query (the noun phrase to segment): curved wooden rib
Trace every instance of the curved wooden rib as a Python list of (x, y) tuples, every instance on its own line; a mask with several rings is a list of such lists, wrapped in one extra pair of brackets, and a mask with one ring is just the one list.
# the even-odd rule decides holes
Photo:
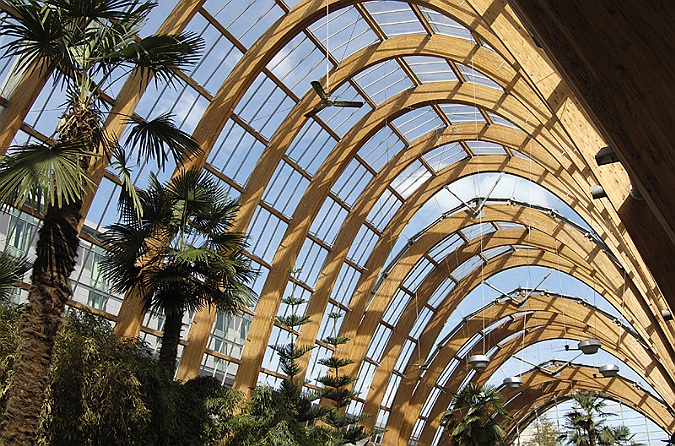
[[(186, 347), (185, 358), (192, 357), (192, 361), (189, 361), (192, 365), (188, 366), (188, 361), (183, 361), (178, 375), (185, 378), (195, 374), (198, 367), (205, 342), (208, 337), (207, 330), (210, 330), (213, 315), (204, 318), (201, 314), (197, 319), (203, 319), (205, 322), (201, 324), (199, 323), (194, 324), (190, 334), (191, 338), (187, 349)], [(252, 199), (254, 195), (262, 196), (263, 188), (265, 181), (260, 181), (258, 184), (259, 186), (255, 188), (248, 187), (244, 193), (246, 196), (244, 201), (249, 210), (247, 214), (246, 209), (242, 209), (241, 218), (242, 226), (247, 225), (253, 212), (259, 201), (258, 199)], [(274, 147), (286, 147), (289, 142), (283, 143), (277, 142), (274, 140), (264, 155), (260, 165), (268, 165), (267, 170), (270, 176), (276, 166), (281, 152), (277, 149), (278, 155), (271, 155), (275, 151), (270, 149)], [(293, 125), (297, 126), (301, 119), (293, 119), (294, 112), (292, 112), (277, 133), (277, 137), (281, 140), (289, 135), (293, 135)], [(492, 71), (488, 74), (493, 76), (500, 81), (506, 80), (507, 77), (501, 77), (500, 68), (497, 66), (492, 68)], [(426, 39), (435, 42), (429, 45), (429, 52), (438, 51), (439, 44), (436, 43), (435, 37), (431, 39)], [(566, 160), (567, 168), (571, 171), (575, 171), (574, 163), (570, 163), (566, 157), (561, 157)], [(385, 48), (386, 44), (382, 44), (382, 48), (377, 48), (384, 51), (382, 58), (390, 57), (386, 53)], [(256, 169), (256, 173), (252, 176), (259, 180), (261, 172), (259, 169)], [(356, 70), (351, 68), (344, 70), (337, 70), (341, 73), (348, 73)], [(412, 43), (419, 39), (418, 36), (405, 41), (407, 43)], [(518, 92), (519, 89), (510, 87), (508, 92)], [(304, 107), (297, 107), (298, 110), (296, 114), (300, 115)], [(282, 286), (283, 280), (279, 280), (275, 285)], [(616, 243), (612, 243), (613, 245), (625, 243), (619, 239)], [(645, 286), (644, 290), (651, 290), (655, 287)], [(527, 91), (523, 89), (522, 97), (527, 96)], [(353, 61), (360, 60), (356, 57), (348, 59)], [(368, 50), (378, 55), (380, 51)], [(626, 250), (618, 250), (621, 252), (630, 252), (630, 249)], [(289, 268), (280, 267), (283, 272)], [(486, 55), (486, 61), (492, 60)], [(579, 195), (582, 197), (587, 201), (585, 195)], [(486, 71), (490, 64), (486, 63)], [(389, 48), (395, 47), (392, 43)], [(362, 60), (364, 55), (360, 54)], [(277, 158), (276, 162), (271, 160)], [(188, 368), (192, 371), (187, 372)], [(300, 217), (304, 220), (306, 217)], [(582, 190), (587, 188), (586, 185)], [(264, 174), (261, 178), (265, 178)], [(273, 276), (277, 277), (277, 273)], [(345, 66), (349, 65), (346, 62)], [(202, 346), (201, 349), (197, 346)], [(397, 42), (397, 44), (404, 42)], [(347, 75), (342, 78), (345, 79)], [(209, 328), (204, 328), (206, 326)]]
[[(611, 353), (637, 373), (645, 377), (647, 382), (662, 396), (669, 399), (668, 403), (672, 407), (675, 402), (674, 395), (675, 384), (665, 369), (647, 348), (636, 338), (628, 334), (611, 319), (596, 312), (594, 308), (579, 304), (565, 305), (562, 299), (543, 298), (543, 302), (533, 302), (534, 308), (524, 308), (519, 311), (536, 311), (524, 320), (523, 315), (501, 322), (486, 338), (486, 351), (498, 345), (498, 350), (492, 355), (490, 364), (485, 371), (474, 376), (473, 380), (483, 385), (503, 363), (526, 346), (553, 339), (572, 339), (577, 341), (593, 337), (602, 341), (603, 349)], [(400, 438), (408, 438), (422, 407), (446, 366), (456, 353), (475, 331), (463, 330), (449, 340), (430, 364), (428, 372), (422, 377), (412, 396), (407, 400), (405, 391), (401, 396), (404, 407), (400, 412), (404, 418)], [(450, 402), (450, 394), (441, 394), (435, 403), (428, 417), (428, 422), (422, 433), (421, 442), (430, 441), (438, 426), (438, 419)], [(470, 369), (467, 364), (459, 364), (443, 387), (450, 391), (456, 391)], [(481, 329), (484, 316), (489, 316), (493, 310), (489, 309), (471, 318), (471, 323)], [(503, 341), (524, 330), (525, 326), (526, 335)], [(466, 355), (481, 353), (479, 345)], [(400, 419), (392, 414), (391, 422)]]
[[(574, 275), (596, 289), (617, 308), (621, 306), (624, 299), (632, 307), (625, 312), (630, 323), (639, 330), (642, 337), (653, 344), (661, 359), (669, 360), (670, 345), (653, 336), (657, 323), (647, 304), (641, 303), (630, 283), (626, 283), (626, 292), (634, 297), (622, 299), (624, 288), (622, 273), (610, 259), (601, 252), (600, 248), (571, 227), (560, 224), (549, 216), (531, 209), (501, 205), (485, 206), (483, 221), (513, 221), (527, 226), (540, 228), (542, 232), (523, 233), (510, 244), (531, 244), (535, 242), (553, 254), (558, 253), (566, 257), (568, 251), (576, 254), (568, 258), (577, 264)], [(400, 283), (423, 255), (446, 236), (473, 222), (469, 216), (461, 214), (444, 220), (434, 227), (417, 241), (396, 266), (390, 271), (369, 308), (365, 309), (366, 299), (352, 306), (353, 311), (344, 318), (342, 334), (352, 338), (350, 356), (358, 363), (364, 356), (371, 338), (384, 311)], [(483, 249), (494, 246), (487, 242), (481, 247), (478, 238), (470, 246), (448, 256), (447, 264), (443, 261), (428, 276), (417, 291), (417, 306), (423, 306), (449, 272)], [(415, 320), (415, 303), (411, 303), (401, 317), (395, 333), (385, 350), (388, 354), (379, 362), (389, 364), (395, 362), (403, 343)], [(458, 303), (449, 297), (444, 303), (440, 311), (431, 319), (420, 340), (421, 355), (426, 355), (444, 323)], [(461, 299), (474, 287), (480, 284), (475, 282), (468, 286), (463, 285), (466, 279), (450, 294)], [(355, 318), (353, 314), (363, 315), (365, 310), (364, 318)], [(550, 238), (544, 234), (554, 234), (556, 239)], [(387, 377), (387, 369), (383, 369), (383, 377)], [(583, 264), (591, 265), (589, 270)]]
[[(653, 396), (637, 386), (633, 382), (622, 377), (618, 377), (610, 379), (594, 379), (595, 369), (576, 365), (572, 365), (562, 370), (559, 377), (553, 378), (543, 378), (540, 374), (534, 373), (523, 376), (524, 386), (520, 389), (522, 393), (518, 394), (507, 406), (510, 412), (515, 414), (514, 418), (507, 422), (507, 442), (516, 438), (515, 425), (522, 420), (532, 419), (535, 409), (540, 413), (569, 398), (574, 391), (596, 391), (610, 398), (621, 402), (648, 417), (667, 432), (675, 431), (675, 415), (656, 400)], [(508, 398), (516, 393), (512, 391), (504, 391)]]

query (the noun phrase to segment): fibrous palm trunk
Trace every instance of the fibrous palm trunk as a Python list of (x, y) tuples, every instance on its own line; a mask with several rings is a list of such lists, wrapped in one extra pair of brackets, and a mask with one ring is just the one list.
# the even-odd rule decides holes
[[(42, 227), (39, 232), (28, 300), (20, 325), (21, 342), (18, 348), (19, 358), (14, 365), (14, 374), (9, 386), (7, 405), (0, 426), (0, 437), (6, 446), (35, 444), (44, 399), (49, 380), (49, 372), (57, 333), (67, 301), (73, 295), (69, 277), (74, 270), (79, 242), (79, 231), (82, 220), (82, 199), (76, 199), (68, 203), (47, 206)], [(96, 113), (83, 104), (75, 104), (70, 112), (64, 115), (59, 135), (60, 139), (66, 141), (77, 141), (84, 147), (89, 147), (95, 153), (95, 134), (99, 131), (100, 119)], [(89, 159), (84, 157), (80, 159), (81, 172), (86, 172), (89, 166)]]
[(178, 348), (182, 326), (183, 312), (175, 311), (167, 312), (159, 358), (159, 362), (172, 377), (175, 373)]
[(33, 267), (27, 305), (23, 313), (20, 329), (21, 333), (21, 341), (19, 348), (20, 358), (16, 363), (1, 427), (0, 426), (4, 446), (25, 445), (35, 445), (35, 435), (39, 425), (43, 402), (49, 378), (49, 372), (55, 340), (65, 306), (72, 293), (69, 277), (74, 268), (79, 243), (78, 230), (82, 217), (80, 213), (81, 202), (59, 207), (50, 207), (46, 212), (43, 225), (40, 230), (36, 248), (36, 259)]

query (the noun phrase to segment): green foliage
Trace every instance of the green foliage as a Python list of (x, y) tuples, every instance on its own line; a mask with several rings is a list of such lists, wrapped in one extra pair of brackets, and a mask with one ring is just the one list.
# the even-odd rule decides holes
[(332, 312), (328, 316), (332, 323), (332, 335), (321, 340), (333, 347), (333, 353), (331, 357), (320, 359), (319, 363), (329, 368), (329, 372), (317, 380), (325, 386), (321, 393), (322, 398), (331, 402), (331, 406), (324, 416), (322, 421), (332, 428), (333, 435), (339, 439), (337, 444), (353, 444), (372, 435), (364, 427), (358, 424), (363, 420), (371, 416), (367, 414), (353, 415), (346, 412), (348, 406), (356, 395), (348, 386), (355, 381), (355, 377), (341, 372), (343, 368), (353, 363), (352, 359), (339, 357), (339, 346), (345, 344), (349, 341), (348, 337), (337, 335), (337, 320), (343, 316), (338, 312)]
[(494, 386), (480, 386), (474, 383), (469, 383), (453, 396), (449, 408), (442, 416), (441, 423), (445, 425), (444, 435), (452, 446), (492, 446), (503, 443), (505, 434), (503, 426), (497, 421), (495, 417), (507, 417), (507, 412), (504, 407), (504, 399)]
[(559, 436), (559, 440), (566, 441), (567, 445), (582, 446), (603, 446), (624, 445), (639, 446), (640, 443), (635, 442), (628, 428), (622, 425), (615, 427), (606, 425), (606, 419), (617, 415), (616, 414), (605, 412), (606, 402), (597, 391), (577, 392), (573, 395), (574, 406), (571, 411), (565, 414), (564, 432)]
[[(183, 383), (174, 382), (143, 347), (113, 336), (109, 324), (97, 317), (87, 313), (71, 313), (62, 326), (53, 361), (47, 397), (43, 406), (41, 427), (38, 437), (38, 444), (59, 446), (74, 445), (98, 446), (131, 445), (193, 445), (218, 444), (227, 431), (226, 426), (242, 399), (240, 393), (224, 388), (212, 378), (199, 378)], [(19, 310), (4, 304), (0, 306), (0, 391), (0, 406), (5, 404), (4, 394), (11, 374), (15, 348), (18, 343)]]
[(533, 432), (532, 437), (526, 441), (522, 442), (522, 446), (562, 446), (560, 439), (559, 441), (560, 432), (557, 428), (556, 424), (547, 417), (540, 417), (532, 424), (527, 428)]

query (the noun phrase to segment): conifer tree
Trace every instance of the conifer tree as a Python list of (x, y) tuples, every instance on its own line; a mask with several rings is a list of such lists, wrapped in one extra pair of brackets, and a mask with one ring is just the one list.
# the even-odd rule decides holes
[(317, 380), (325, 386), (321, 396), (326, 399), (331, 401), (332, 405), (324, 416), (322, 420), (334, 429), (334, 435), (340, 438), (339, 444), (356, 444), (357, 441), (370, 436), (370, 432), (358, 423), (370, 415), (353, 415), (347, 413), (347, 408), (356, 394), (349, 386), (356, 380), (354, 376), (342, 373), (343, 368), (353, 363), (353, 360), (339, 356), (338, 347), (348, 342), (350, 338), (337, 335), (337, 322), (343, 315), (338, 312), (331, 312), (328, 317), (332, 324), (332, 334), (321, 341), (333, 347), (333, 356), (322, 359), (318, 362), (327, 367), (329, 372)]
[[(297, 421), (302, 423), (312, 421), (321, 416), (323, 412), (313, 403), (319, 398), (319, 394), (305, 390), (303, 381), (298, 377), (302, 372), (302, 368), (297, 361), (313, 349), (315, 345), (305, 345), (301, 346), (297, 344), (299, 330), (304, 325), (312, 321), (308, 316), (298, 314), (299, 307), (308, 302), (304, 298), (295, 296), (295, 283), (291, 295), (283, 298), (282, 302), (290, 308), (290, 314), (276, 317), (276, 322), (289, 330), (291, 342), (286, 344), (277, 344), (271, 347), (279, 356), (281, 370), (286, 376), (282, 382), (279, 390), (282, 396), (295, 406)], [(294, 276), (299, 271), (295, 270), (290, 273)]]

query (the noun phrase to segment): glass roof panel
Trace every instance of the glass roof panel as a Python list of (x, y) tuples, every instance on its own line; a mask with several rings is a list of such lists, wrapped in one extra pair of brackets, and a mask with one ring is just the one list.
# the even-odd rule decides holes
[(422, 33), (426, 33), (424, 28), (408, 5), (403, 2), (383, 0), (385, 1), (369, 2), (363, 4), (367, 10), (388, 38), (400, 35)]
[(308, 119), (299, 134), (293, 141), (287, 150), (286, 154), (309, 174), (314, 175), (318, 169), (335, 147), (337, 142), (316, 120)]
[(331, 13), (328, 18), (320, 19), (307, 28), (322, 44), (337, 61), (341, 61), (356, 52), (374, 43), (379, 42), (377, 35), (375, 34), (359, 12), (355, 8), (350, 6)]
[(438, 104), (452, 124), (455, 124), (465, 122), (475, 122), (481, 123), (486, 122), (477, 107), (460, 104)]
[(423, 157), (427, 164), (437, 173), (449, 166), (468, 157), (468, 155), (460, 143), (454, 142), (455, 143), (446, 144), (438, 147), (424, 154)]
[(406, 74), (396, 60), (387, 60), (387, 61), (377, 64), (361, 72), (354, 76), (354, 81), (366, 92), (373, 102), (379, 104), (409, 88), (415, 85)]
[(310, 88), (310, 82), (314, 80), (325, 79), (326, 69), (326, 63), (325, 53), (320, 49), (304, 34), (299, 34), (280, 51), (274, 57), (269, 63), (267, 67), (277, 78), (293, 91), (296, 96), (300, 97)]
[(464, 65), (460, 63), (456, 63), (457, 67), (467, 81), (476, 83), (484, 85), (503, 91), (502, 87), (490, 78), (474, 68), (469, 66)]
[(204, 8), (214, 17), (237, 39), (247, 47), (253, 45), (258, 38), (278, 19), (285, 14), (274, 0), (229, 0), (224, 3), (218, 0), (210, 0), (205, 2)]
[(409, 165), (406, 169), (391, 182), (391, 186), (405, 199), (409, 197), (433, 175), (423, 164), (418, 161), (415, 161)]
[(405, 144), (389, 126), (385, 126), (379, 131), (369, 140), (362, 146), (358, 153), (361, 158), (368, 163), (369, 166), (376, 171), (379, 171), (388, 160), (397, 153), (405, 148)]
[(503, 146), (493, 143), (485, 141), (466, 141), (467, 146), (470, 148), (471, 152), (475, 155), (492, 155), (494, 154), (503, 155), (506, 153)]
[(424, 107), (411, 110), (393, 121), (394, 124), (398, 129), (406, 138), (410, 142), (429, 132), (445, 127), (445, 125), (436, 112), (430, 107)]
[(459, 80), (449, 64), (445, 59), (425, 56), (406, 56), (404, 60), (422, 83), (441, 82), (450, 82)]
[(443, 34), (465, 39), (465, 40), (474, 41), (473, 37), (468, 29), (459, 23), (447, 16), (437, 11), (424, 7), (420, 7), (422, 13), (436, 33)]
[(240, 60), (244, 54), (214, 26), (208, 22), (198, 34), (203, 38), (205, 42), (204, 55), (192, 70), (190, 74), (191, 78), (212, 94), (215, 94), (224, 79), (229, 75), (233, 68)]
[(242, 127), (234, 120), (229, 120), (225, 126), (209, 155), (208, 162), (217, 170), (221, 172), (241, 186), (247, 183), (249, 176), (263, 152), (265, 145)]

